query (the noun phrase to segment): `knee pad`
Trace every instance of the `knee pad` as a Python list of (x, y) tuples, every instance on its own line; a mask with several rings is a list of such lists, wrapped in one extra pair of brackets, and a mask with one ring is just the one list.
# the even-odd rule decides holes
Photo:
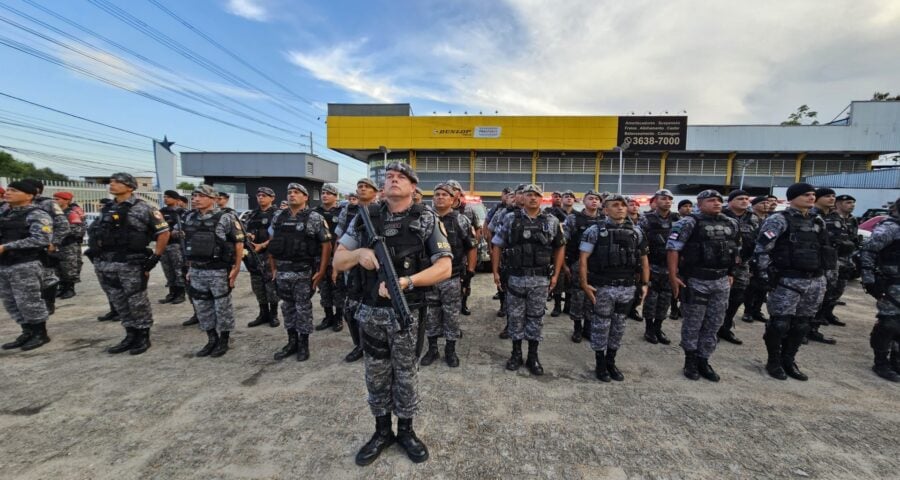
[(210, 291), (206, 291), (197, 289), (192, 285), (189, 285), (187, 290), (189, 295), (192, 299), (205, 300), (210, 300), (214, 299), (214, 295)]
[(814, 317), (802, 317), (796, 316), (791, 325), (791, 331), (805, 336), (809, 331), (811, 327), (814, 322)]
[(792, 316), (772, 316), (766, 326), (766, 330), (770, 331), (780, 337), (786, 336), (789, 330), (790, 330), (793, 318)]
[(629, 312), (631, 304), (629, 303), (616, 303), (614, 307), (614, 313), (621, 314), (626, 314)]

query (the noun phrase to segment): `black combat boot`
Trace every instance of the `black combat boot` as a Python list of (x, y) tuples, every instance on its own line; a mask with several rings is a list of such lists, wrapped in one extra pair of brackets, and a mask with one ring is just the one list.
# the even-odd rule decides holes
[(561, 305), (561, 295), (557, 294), (553, 296), (554, 306), (551, 312), (550, 316), (554, 318), (560, 316), (562, 312)]
[(573, 320), (573, 332), (571, 336), (571, 341), (575, 343), (581, 343), (582, 339), (582, 321), (578, 320)]
[(624, 376), (621, 371), (617, 368), (616, 363), (616, 358), (617, 350), (608, 349), (606, 353), (606, 360), (607, 370), (612, 380), (619, 381), (624, 381)]
[(377, 459), (381, 452), (395, 443), (396, 438), (392, 430), (392, 423), (390, 414), (376, 417), (376, 430), (371, 438), (358, 452), (355, 458), (355, 463), (360, 466), (365, 466), (370, 464)]
[(876, 351), (874, 354), (874, 363), (872, 370), (880, 377), (892, 382), (900, 382), (900, 375), (892, 368), (890, 360), (889, 360), (887, 351)]
[(300, 334), (299, 336), (296, 355), (296, 361), (301, 362), (308, 360), (310, 356), (309, 345), (309, 334)]
[(505, 340), (509, 339), (509, 321), (508, 318), (504, 327), (501, 331), (498, 336), (501, 339)]
[(428, 348), (424, 356), (421, 358), (420, 363), (421, 366), (429, 366), (436, 360), (440, 357), (437, 343), (439, 338), (436, 336), (428, 336)]
[(135, 340), (129, 352), (132, 355), (139, 355), (144, 353), (151, 347), (150, 334), (150, 328), (145, 329), (136, 329), (136, 335)]
[(591, 339), (591, 323), (587, 318), (583, 321), (582, 328), (582, 338), (589, 342)]
[(682, 318), (682, 314), (677, 302), (673, 300), (671, 306), (670, 310), (669, 319), (674, 320), (678, 320)]
[(70, 282), (66, 282), (64, 283), (60, 283), (60, 289), (57, 295), (58, 298), (63, 299), (68, 299), (72, 298), (77, 295), (74, 289), (74, 284)]
[(118, 313), (116, 312), (114, 307), (110, 303), (110, 311), (103, 315), (97, 317), (97, 321), (118, 321), (119, 319)]
[(895, 372), (900, 373), (900, 351), (896, 350), (892, 350), (890, 357), (890, 361), (891, 365)]
[(742, 316), (741, 319), (743, 322), (748, 323), (753, 323), (754, 321), (753, 317), (748, 313), (745, 312)]
[(398, 427), (396, 439), (398, 444), (405, 450), (409, 459), (415, 463), (421, 463), (429, 459), (429, 454), (426, 445), (418, 439), (412, 427), (412, 419), (398, 418)]
[(199, 321), (195, 312), (189, 319), (183, 322), (182, 321), (182, 326), (190, 326), (199, 324)]
[(771, 377), (780, 380), (787, 380), (787, 375), (781, 362), (782, 340), (776, 333), (774, 329), (770, 329), (768, 325), (763, 337), (765, 343), (768, 355), (766, 366), (766, 370)]
[(808, 381), (808, 376), (801, 372), (797, 366), (793, 357), (783, 356), (782, 359), (782, 365), (787, 376), (788, 376), (797, 380), (804, 381)]
[(640, 322), (644, 320), (643, 318), (637, 310), (637, 306), (633, 306), (627, 316), (627, 318)]
[(162, 299), (158, 299), (158, 303), (162, 304), (166, 304), (171, 303), (175, 296), (174, 287), (169, 287), (167, 295)]
[(606, 356), (605, 351), (596, 351), (595, 354), (595, 374), (598, 380), (608, 383), (612, 380), (608, 371)]
[(336, 332), (340, 332), (343, 328), (343, 312), (341, 308), (336, 308), (333, 316), (332, 331)]
[(570, 294), (566, 293), (563, 300), (563, 308), (562, 313), (566, 314), (570, 314)]
[(129, 327), (125, 327), (126, 331), (126, 337), (118, 344), (107, 349), (107, 352), (111, 354), (117, 354), (122, 353), (131, 349), (137, 338), (138, 332), (136, 328)]
[(185, 292), (185, 288), (177, 286), (173, 288), (174, 292), (174, 296), (170, 303), (174, 305), (182, 303), (186, 301)]
[(348, 319), (348, 329), (350, 332), (354, 347), (345, 357), (345, 362), (351, 363), (359, 360), (363, 355), (363, 351), (360, 344), (360, 337), (358, 325), (355, 319)]
[(659, 343), (657, 338), (655, 326), (655, 320), (649, 317), (645, 317), (645, 328), (644, 339), (648, 342), (652, 344), (657, 344)]
[(214, 328), (207, 331), (208, 341), (206, 345), (195, 354), (196, 357), (205, 357), (211, 354), (216, 347), (217, 342), (218, 344), (219, 336)]
[(656, 319), (654, 323), (654, 327), (656, 334), (657, 339), (660, 344), (667, 345), (671, 344), (670, 340), (665, 334), (662, 330), (663, 319)]
[(685, 351), (685, 360), (683, 369), (683, 373), (685, 377), (691, 380), (698, 380), (700, 377), (698, 370), (698, 360), (696, 355), (696, 351)]
[(506, 364), (506, 370), (516, 371), (523, 365), (522, 348), (522, 340), (512, 340), (512, 350), (511, 355)]
[(230, 332), (226, 331), (220, 333), (219, 339), (214, 349), (210, 354), (211, 357), (217, 358), (223, 356), (229, 350), (229, 346)]
[(318, 331), (324, 330), (333, 327), (334, 318), (333, 320), (334, 313), (332, 307), (328, 307), (323, 309), (325, 312), (325, 317), (320, 324), (315, 326), (315, 330)]
[(288, 343), (280, 350), (274, 354), (274, 359), (278, 361), (282, 360), (287, 357), (297, 353), (298, 347), (298, 333), (294, 330), (287, 330), (288, 338)]
[(700, 357), (697, 357), (697, 363), (698, 371), (699, 375), (708, 380), (712, 382), (718, 382), (720, 379), (719, 375), (714, 371), (712, 367), (709, 363), (708, 359)]
[(770, 376), (776, 379), (781, 380), (787, 380), (787, 375), (781, 362), (780, 358), (776, 357), (769, 356), (765, 367)]
[(824, 336), (819, 330), (819, 324), (811, 326), (806, 338), (810, 341), (812, 341), (830, 345), (833, 345), (837, 343), (835, 339), (828, 337)]
[(47, 288), (42, 291), (42, 298), (44, 299), (47, 311), (49, 315), (53, 315), (55, 312), (55, 304), (57, 293), (58, 288), (58, 284)]
[(824, 315), (825, 320), (831, 325), (842, 327), (846, 326), (846, 322), (841, 321), (838, 317), (831, 312), (829, 312)]
[(46, 329), (46, 325), (45, 321), (40, 323), (32, 324), (31, 327), (32, 335), (25, 343), (20, 346), (21, 350), (26, 351), (32, 350), (40, 347), (50, 342), (50, 338), (47, 333)]
[(757, 312), (753, 312), (751, 316), (755, 321), (759, 322), (764, 323), (768, 322), (768, 318), (759, 311), (755, 311)]
[(32, 324), (21, 324), (22, 333), (13, 341), (2, 345), (0, 348), (7, 350), (19, 348), (23, 345), (27, 343), (34, 334), (32, 328)]
[(459, 366), (460, 362), (455, 350), (456, 340), (446, 340), (445, 347), (445, 361), (449, 367), (454, 368)]
[(538, 352), (539, 342), (536, 340), (528, 340), (528, 352), (526, 364), (531, 374), (537, 376), (543, 375), (544, 371), (538, 357)]
[(740, 339), (735, 336), (732, 330), (723, 326), (718, 330), (717, 334), (718, 338), (719, 338), (733, 344), (737, 345), (741, 345), (744, 343)]
[(460, 313), (463, 315), (467, 316), (471, 315), (471, 312), (467, 304), (468, 299), (468, 295), (461, 297), (461, 304)]
[(259, 309), (259, 313), (257, 317), (252, 321), (248, 323), (248, 327), (252, 328), (258, 326), (269, 323), (270, 317), (269, 307), (268, 303), (258, 303)]
[(274, 302), (269, 302), (269, 326), (272, 328), (278, 327), (280, 324), (278, 317), (278, 301)]

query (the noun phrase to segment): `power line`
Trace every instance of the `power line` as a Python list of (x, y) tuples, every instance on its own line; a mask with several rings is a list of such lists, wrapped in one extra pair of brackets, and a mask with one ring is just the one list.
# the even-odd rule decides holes
[[(93, 165), (102, 165), (117, 168), (133, 169), (134, 166), (125, 165), (112, 163), (108, 163), (85, 159), (77, 157), (56, 154), (35, 150), (27, 149), (5, 145), (0, 145), (0, 149), (6, 150), (27, 155), (32, 155), (44, 157), (51, 159), (57, 159), (63, 161), (69, 161), (81, 166), (92, 168)], [(140, 172), (154, 172), (151, 170), (136, 170)], [(94, 169), (98, 170), (102, 169)]]
[(134, 147), (122, 144), (82, 136), (42, 127), (15, 122), (0, 120), (0, 124), (8, 125), (25, 128), (38, 131), (39, 132), (50, 133), (89, 141), (136, 151), (147, 152), (152, 152), (152, 150)]
[[(55, 145), (37, 142), (31, 140), (4, 135), (4, 139), (13, 140), (20, 142), (66, 151), (78, 154), (82, 154), (90, 156), (95, 156), (97, 152), (90, 152), (82, 150), (71, 149)], [(104, 155), (102, 158), (121, 161), (130, 162), (136, 160), (129, 158)]]

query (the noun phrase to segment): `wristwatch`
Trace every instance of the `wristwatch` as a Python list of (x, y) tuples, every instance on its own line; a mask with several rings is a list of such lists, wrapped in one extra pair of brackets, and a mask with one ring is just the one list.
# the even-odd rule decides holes
[(405, 277), (407, 280), (408, 284), (404, 291), (407, 291), (408, 292), (413, 290), (414, 289), (414, 285), (410, 275)]

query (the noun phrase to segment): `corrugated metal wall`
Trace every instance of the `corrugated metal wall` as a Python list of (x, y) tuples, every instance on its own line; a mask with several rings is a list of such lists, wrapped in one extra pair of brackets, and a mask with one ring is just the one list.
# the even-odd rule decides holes
[(809, 176), (805, 178), (807, 182), (818, 187), (845, 188), (895, 189), (900, 187), (900, 168), (892, 168), (890, 169), (882, 169), (869, 172), (859, 173), (849, 173)]

